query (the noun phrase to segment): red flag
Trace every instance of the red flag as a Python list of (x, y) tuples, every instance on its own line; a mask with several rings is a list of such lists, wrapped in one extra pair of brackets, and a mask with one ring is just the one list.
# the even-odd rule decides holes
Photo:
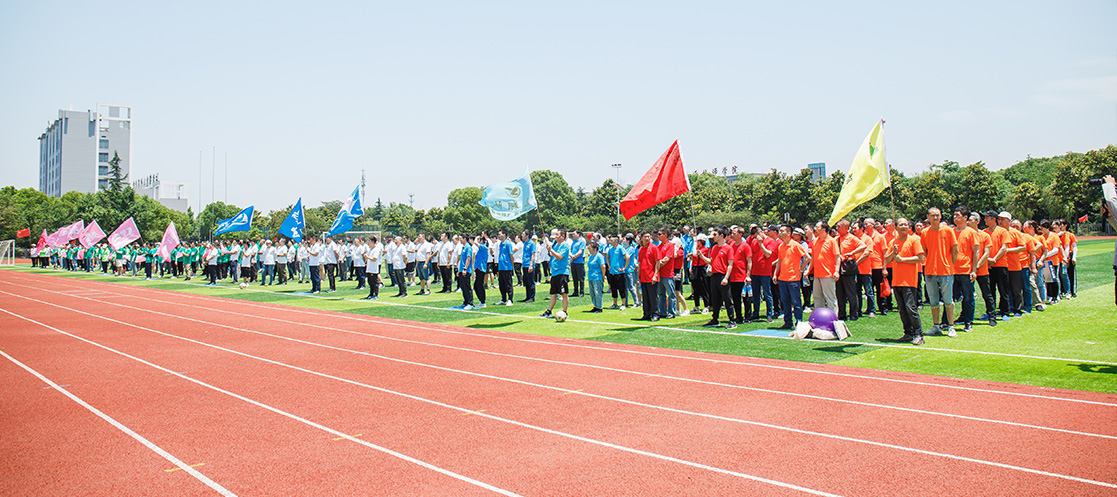
[(1079, 224), (1080, 223), (1084, 223), (1088, 222), (1088, 215), (1084, 215), (1078, 219)]
[(627, 220), (640, 213), (673, 197), (691, 190), (689, 180), (685, 172), (678, 145), (677, 139), (636, 184), (620, 203), (620, 211)]
[(30, 236), (30, 230), (29, 228), (25, 228), (18, 231), (16, 235), (17, 238), (28, 237)]
[(46, 247), (48, 235), (45, 229), (44, 229), (36, 244), (36, 252), (40, 251)]

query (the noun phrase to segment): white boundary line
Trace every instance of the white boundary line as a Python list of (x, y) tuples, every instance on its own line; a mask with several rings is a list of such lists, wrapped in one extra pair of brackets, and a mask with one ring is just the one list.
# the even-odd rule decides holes
[[(157, 454), (191, 475), (212, 489), (225, 496), (235, 497), (236, 494), (217, 483), (197, 470), (126, 426), (91, 405), (37, 371), (21, 362), (2, 350), (0, 350), (0, 354), (12, 362), (38, 378), (73, 401), (145, 446)], [(11, 313), (4, 309), (0, 310), (5, 312)]]
[[(640, 376), (650, 376), (677, 381), (804, 398), (929, 415), (1027, 428), (1115, 440), (1117, 436), (1094, 433), (1037, 425), (896, 406), (792, 392), (681, 377), (588, 364), (489, 351), (374, 334), (310, 323), (293, 321), (262, 315), (249, 314), (142, 297), (127, 296), (167, 304), (178, 305), (250, 318), (269, 320), (291, 325), (314, 328), (386, 340), (517, 359), (615, 372)], [(250, 330), (190, 317), (176, 316), (179, 319), (282, 339), (295, 341), (301, 343), (368, 355), (386, 360), (431, 367), (436, 366), (325, 345), (315, 342), (305, 341), (255, 330)], [(87, 299), (101, 303), (161, 315), (160, 311), (111, 302), (98, 301), (96, 297), (70, 296)], [(476, 374), (468, 371), (450, 370), (465, 374)], [(550, 389), (547, 385), (532, 385)], [(54, 291), (39, 289), (48, 292)]]
[[(832, 434), (817, 432), (767, 423), (683, 410), (572, 390), (490, 375), (475, 373), (399, 359), (394, 359), (366, 352), (330, 346), (224, 325), (216, 325), (244, 332), (274, 337), (289, 341), (404, 363), (537, 387), (669, 412), (768, 428), (806, 435), (833, 439), (892, 449), (935, 457), (939, 457), (1046, 476), (1117, 489), (1117, 484), (1105, 482), (991, 461)], [(793, 485), (691, 462), (599, 441), (462, 408), (444, 403), (343, 378), (260, 357), (118, 320), (16, 294), (0, 291), (2, 293), (102, 319), (135, 328), (186, 341), (308, 373), (443, 407), (471, 413), (495, 420), (613, 448), (716, 471), (783, 486), (790, 485), (795, 488), (813, 493), (818, 492), (810, 489), (802, 489)]]
[[(429, 322), (430, 326), (420, 326), (401, 323), (397, 320), (389, 321), (385, 318), (334, 311), (312, 309), (211, 296), (159, 289), (161, 291), (205, 301), (226, 303), (273, 310), (278, 308), (287, 312), (353, 320), (364, 323), (373, 322), (438, 332), (551, 345), (661, 357), (675, 358), (716, 363), (768, 368), (789, 371), (917, 385), (1015, 396), (1117, 407), (1117, 403), (1113, 403), (980, 388), (856, 374), (750, 362), (679, 355), (612, 347), (595, 346), (582, 343), (564, 343), (526, 338), (532, 335), (508, 336), (444, 329), (431, 326), (452, 326)], [(294, 295), (275, 291), (251, 289), (256, 292), (360, 303), (360, 300)], [(380, 302), (385, 305), (402, 306), (449, 311), (457, 311), (452, 309), (405, 304)], [(484, 313), (495, 317), (541, 319), (534, 316), (528, 316), (491, 313)], [(681, 331), (770, 338), (757, 335), (741, 335), (732, 333), (686, 330)], [(111, 284), (98, 280), (83, 280), (97, 284)], [(920, 348), (919, 350), (938, 350), (951, 351), (951, 349)], [(136, 295), (126, 295), (135, 298), (156, 300)], [(1098, 364), (1109, 364), (1097, 361), (1081, 361)], [(616, 324), (586, 321), (595, 324)], [(1079, 361), (1069, 359), (1058, 360)], [(874, 346), (885, 345), (867, 344)], [(1033, 356), (1023, 357), (1038, 358)]]
[[(262, 408), (280, 415), (308, 425), (336, 436), (344, 438), (384, 453), (454, 478), (503, 495), (516, 496), (516, 494), (433, 465), (387, 448), (376, 445), (287, 412), (193, 378), (93, 341), (64, 331), (0, 307), (3, 312), (45, 328), (98, 347), (183, 379)], [(176, 459), (173, 459), (179, 466), (188, 471), (193, 470)], [(266, 361), (279, 365), (283, 364), (275, 361)], [(72, 310), (79, 313), (88, 314), (83, 311)], [(120, 429), (128, 429), (120, 425)], [(154, 330), (147, 330), (159, 333), (163, 334)], [(165, 457), (172, 457), (168, 453)]]
[[(177, 339), (317, 376), (449, 409), (482, 417), (516, 426), (622, 451), (759, 482), (816, 495), (837, 496), (833, 494), (787, 483), (685, 460), (541, 427), (392, 390), (280, 362), (125, 322), (35, 299), (6, 292), (0, 292), (17, 297), (114, 322), (130, 327)], [(1, 308), (4, 312), (60, 333), (88, 343), (233, 397), (334, 434), (434, 470), (506, 495), (517, 495), (510, 492), (465, 477), (348, 435), (259, 402), (181, 374), (90, 340), (66, 332)]]
[[(295, 313), (388, 324), (437, 332), (484, 337), (495, 339), (548, 344), (556, 346), (618, 352), (649, 356), (675, 358), (706, 362), (756, 367), (850, 378), (854, 378), (978, 392), (1117, 407), (1116, 403), (1007, 391), (875, 376), (779, 365), (680, 355), (620, 348), (623, 344), (612, 347), (595, 346), (584, 343), (564, 343), (526, 338), (533, 335), (507, 336), (452, 330), (438, 327), (453, 326), (427, 322), (431, 326), (419, 326), (400, 323), (398, 319), (391, 321), (379, 317), (345, 312), (302, 308), (280, 304), (261, 303), (253, 301), (195, 294), (173, 290), (157, 289), (161, 291), (205, 301), (214, 301), (274, 310), (278, 309)], [(528, 316), (485, 312), (461, 311), (455, 309), (376, 301), (382, 305), (412, 307), (432, 310), (464, 312), (508, 318), (527, 319), (543, 319), (533, 316)], [(301, 297), (358, 303), (363, 301), (357, 300), (278, 292), (268, 290), (250, 289), (250, 291), (293, 297)], [(782, 339), (777, 337), (659, 327), (659, 328), (698, 333)], [(1024, 358), (1043, 359), (1101, 364), (1117, 364), (1100, 361), (1019, 356)], [(897, 346), (909, 350), (933, 350), (949, 352), (969, 352), (950, 349), (940, 349), (925, 347), (914, 349), (904, 346)], [(110, 285), (117, 282), (85, 279), (80, 280), (91, 283)], [(589, 324), (623, 326), (623, 324), (582, 321)], [(878, 347), (898, 347), (891, 345), (854, 343)], [(201, 284), (175, 281), (166, 283), (186, 284), (205, 287)], [(144, 298), (137, 295), (128, 295), (129, 297)], [(997, 353), (985, 353), (991, 355), (1002, 355)], [(234, 289), (220, 286), (215, 288)], [(1030, 385), (1026, 387), (1043, 388)]]

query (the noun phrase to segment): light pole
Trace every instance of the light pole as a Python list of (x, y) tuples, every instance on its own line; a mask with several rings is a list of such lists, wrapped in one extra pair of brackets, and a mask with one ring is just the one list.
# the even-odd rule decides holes
[(610, 164), (612, 168), (616, 169), (617, 173), (617, 180), (615, 185), (617, 202), (617, 232), (619, 236), (621, 230), (620, 225), (621, 221), (620, 202), (619, 193), (621, 189), (619, 178), (620, 170), (623, 165), (619, 163)]

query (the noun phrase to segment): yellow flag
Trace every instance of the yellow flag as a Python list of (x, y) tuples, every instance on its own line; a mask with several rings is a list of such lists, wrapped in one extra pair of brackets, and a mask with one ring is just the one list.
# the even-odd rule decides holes
[(864, 140), (853, 161), (828, 223), (832, 226), (856, 207), (874, 198), (888, 187), (890, 183), (889, 169), (885, 158), (885, 154), (882, 121), (878, 121), (871, 132)]

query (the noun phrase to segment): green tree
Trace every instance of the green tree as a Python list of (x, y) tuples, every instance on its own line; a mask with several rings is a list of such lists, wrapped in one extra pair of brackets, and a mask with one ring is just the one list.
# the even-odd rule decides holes
[[(537, 170), (530, 173), (538, 206), (538, 218), (544, 227), (554, 227), (558, 218), (573, 215), (577, 213), (578, 204), (574, 189), (568, 184), (561, 174), (548, 170)], [(532, 222), (530, 226), (534, 227), (536, 223)], [(476, 200), (480, 200), (479, 192)]]
[[(957, 204), (966, 205), (972, 211), (983, 211), (991, 209), (996, 209), (999, 205), (1002, 197), (996, 175), (988, 170), (983, 162), (979, 161), (965, 167), (962, 172), (957, 191)], [(949, 206), (942, 206), (944, 212), (958, 206), (953, 205)]]
[(447, 199), (447, 205), (443, 212), (443, 221), (456, 232), (476, 233), (489, 215), (486, 209), (479, 204), (483, 191), (480, 187), (465, 187), (456, 189), (450, 192)]
[(109, 162), (110, 169), (109, 190), (115, 192), (120, 192), (127, 183), (127, 174), (124, 174), (120, 165), (121, 160), (117, 151), (114, 151), (113, 157)]
[(1018, 185), (1014, 190), (1010, 204), (1013, 213), (1016, 219), (1026, 220), (1034, 218), (1037, 213), (1043, 209), (1042, 200), (1043, 191), (1040, 187), (1031, 182), (1025, 182)]

